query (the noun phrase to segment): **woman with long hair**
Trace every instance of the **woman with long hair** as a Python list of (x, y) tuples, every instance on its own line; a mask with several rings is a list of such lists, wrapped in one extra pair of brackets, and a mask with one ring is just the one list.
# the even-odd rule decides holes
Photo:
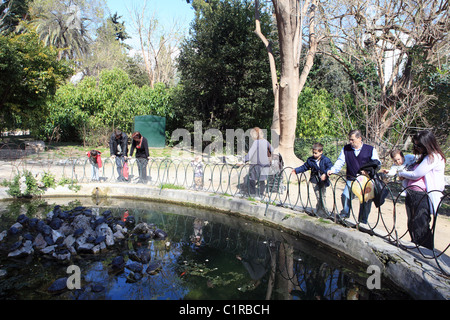
[(139, 131), (135, 131), (132, 136), (132, 143), (130, 151), (130, 158), (136, 149), (136, 161), (138, 166), (139, 180), (138, 182), (143, 183), (147, 183), (147, 166), (149, 158), (149, 154), (148, 141)]
[(428, 130), (424, 130), (415, 134), (413, 138), (414, 145), (413, 149), (414, 153), (417, 157), (417, 161), (411, 171), (404, 171), (399, 173), (399, 177), (407, 179), (407, 193), (405, 202), (408, 219), (408, 228), (413, 242), (433, 250), (433, 237), (429, 225), (431, 218), (431, 214), (436, 215), (445, 185), (444, 175), (446, 158), (437, 142), (434, 134)]

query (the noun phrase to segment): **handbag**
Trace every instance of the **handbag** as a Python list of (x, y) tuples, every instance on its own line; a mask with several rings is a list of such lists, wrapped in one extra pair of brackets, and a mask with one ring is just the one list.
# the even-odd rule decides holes
[(369, 180), (368, 176), (362, 175), (357, 175), (356, 180), (352, 182), (352, 187), (351, 189), (353, 193), (357, 196), (360, 202), (361, 203), (366, 202), (371, 199), (374, 199), (375, 195), (373, 183), (373, 180)]

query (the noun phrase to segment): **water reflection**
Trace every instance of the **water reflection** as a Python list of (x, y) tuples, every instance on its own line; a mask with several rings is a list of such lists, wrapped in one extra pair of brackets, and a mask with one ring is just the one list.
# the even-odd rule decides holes
[[(115, 216), (133, 215), (137, 222), (152, 223), (169, 234), (168, 239), (137, 242), (132, 249), (128, 241), (119, 250), (93, 255), (76, 256), (71, 263), (80, 266), (82, 273), (82, 289), (67, 291), (58, 295), (50, 295), (46, 290), (53, 281), (60, 277), (67, 276), (66, 269), (69, 264), (55, 263), (39, 256), (23, 261), (7, 261), (1, 256), (0, 267), (8, 272), (0, 284), (0, 299), (7, 299), (168, 299), (172, 300), (187, 299), (235, 299), (239, 300), (254, 299), (290, 299), (309, 300), (324, 299), (331, 300), (354, 299), (408, 299), (408, 296), (390, 286), (387, 280), (383, 280), (382, 290), (370, 290), (366, 288), (367, 275), (365, 269), (336, 253), (328, 250), (320, 245), (270, 227), (225, 214), (188, 207), (141, 201), (129, 201), (117, 200), (113, 202), (93, 203), (88, 199), (73, 201), (66, 199), (53, 199), (46, 202), (30, 203), (4, 203), (0, 213), (1, 219), (0, 231), (15, 222), (16, 217), (21, 213), (42, 218), (57, 204), (70, 209), (79, 205), (90, 207), (98, 214), (109, 208)], [(114, 276), (109, 272), (111, 261), (120, 253), (127, 259), (127, 251), (148, 248), (151, 256), (149, 264), (156, 266), (154, 273), (143, 273), (142, 278), (136, 281), (130, 281), (130, 269)]]

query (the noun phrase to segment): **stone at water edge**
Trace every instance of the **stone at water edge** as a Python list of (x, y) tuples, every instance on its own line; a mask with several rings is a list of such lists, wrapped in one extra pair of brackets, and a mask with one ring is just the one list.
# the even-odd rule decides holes
[(25, 241), (22, 247), (16, 250), (9, 253), (8, 256), (8, 257), (13, 258), (19, 258), (28, 256), (34, 252), (32, 245), (32, 243), (30, 240), (26, 240), (28, 241)]
[(124, 258), (121, 256), (116, 256), (111, 263), (111, 265), (113, 269), (119, 269), (124, 268), (125, 264)]

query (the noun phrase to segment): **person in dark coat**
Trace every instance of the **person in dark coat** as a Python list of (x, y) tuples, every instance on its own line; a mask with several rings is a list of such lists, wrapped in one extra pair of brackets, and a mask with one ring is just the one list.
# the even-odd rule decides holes
[[(366, 164), (371, 161), (375, 162), (379, 165), (381, 165), (377, 151), (373, 146), (363, 143), (361, 132), (358, 130), (350, 130), (348, 137), (350, 143), (344, 146), (337, 160), (332, 168), (328, 172), (328, 176), (338, 173), (346, 163), (346, 185), (342, 194), (341, 198), (343, 209), (340, 214), (340, 218), (349, 218), (351, 200), (352, 196), (351, 191), (353, 182), (360, 173), (360, 169)], [(361, 203), (358, 221), (367, 225), (369, 215), (371, 208), (372, 200), (368, 200), (368, 201)]]
[(143, 183), (147, 183), (147, 167), (149, 156), (148, 140), (144, 137), (143, 137), (139, 131), (135, 131), (132, 136), (132, 142), (130, 152), (130, 157), (132, 157), (135, 150), (136, 150), (136, 159), (138, 166), (139, 178), (139, 182)]
[(128, 181), (124, 176), (123, 171), (124, 164), (127, 159), (128, 149), (128, 139), (127, 135), (120, 130), (116, 129), (111, 136), (109, 144), (110, 146), (110, 155), (115, 161), (119, 178), (118, 176), (118, 181)]
[(327, 216), (326, 203), (326, 189), (330, 184), (329, 178), (327, 173), (332, 167), (332, 163), (330, 159), (323, 154), (323, 145), (319, 143), (315, 143), (312, 147), (313, 156), (309, 157), (303, 165), (292, 170), (292, 174), (297, 174), (305, 172), (311, 169), (310, 181), (313, 185), (314, 192), (317, 198), (317, 215), (322, 216)]

